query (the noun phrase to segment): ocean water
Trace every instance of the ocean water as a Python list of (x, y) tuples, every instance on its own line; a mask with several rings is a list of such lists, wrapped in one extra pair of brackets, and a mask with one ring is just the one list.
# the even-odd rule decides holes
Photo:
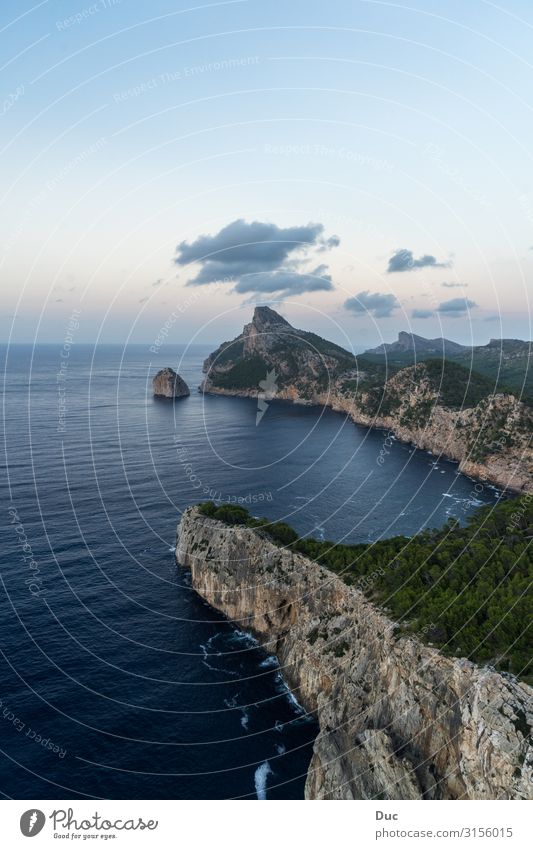
[[(334, 540), (368, 541), (442, 524), (450, 515), (462, 521), (475, 506), (496, 501), (500, 494), (459, 474), (455, 465), (386, 438), (384, 433), (356, 426), (340, 413), (272, 401), (257, 426), (255, 401), (197, 394), (206, 347), (167, 347), (154, 357), (145, 346), (118, 347), (74, 345), (64, 358), (61, 346), (14, 346), (3, 351), (5, 479), (2, 483), (0, 653), (0, 793), (12, 798), (301, 798), (317, 725), (287, 689), (275, 658), (248, 635), (234, 629), (192, 591), (188, 572), (176, 565), (173, 551), (179, 515), (188, 505), (207, 498), (246, 504), (254, 514), (289, 522), (301, 533)], [(151, 376), (166, 364), (178, 369), (191, 388), (191, 396), (175, 403), (151, 397)]]

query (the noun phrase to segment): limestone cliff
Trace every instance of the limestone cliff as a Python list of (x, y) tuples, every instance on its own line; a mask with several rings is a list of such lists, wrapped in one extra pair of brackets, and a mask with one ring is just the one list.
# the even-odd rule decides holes
[(207, 601), (245, 629), (252, 631), (268, 650), (277, 654), (285, 677), (304, 707), (316, 713), (320, 727), (305, 786), (307, 799), (533, 799), (533, 754), (530, 735), (533, 722), (533, 692), (529, 686), (464, 660), (448, 658), (412, 637), (398, 637), (398, 626), (365, 599), (363, 595), (314, 562), (277, 546), (253, 529), (229, 526), (200, 514), (196, 508), (187, 509), (178, 528), (176, 562), (191, 569), (193, 586)]
[(356, 423), (388, 430), (401, 440), (459, 462), (460, 470), (478, 479), (491, 482), (502, 488), (520, 492), (533, 491), (533, 410), (509, 393), (494, 393), (494, 384), (488, 379), (452, 362), (435, 360), (408, 366), (389, 376), (384, 367), (353, 355), (338, 346), (311, 333), (295, 329), (274, 311), (266, 307), (257, 307), (251, 322), (234, 341), (223, 343), (204, 363), (205, 378), (200, 389), (209, 393), (258, 397), (261, 393), (260, 385), (269, 372), (275, 376), (276, 399), (331, 407), (346, 414)]

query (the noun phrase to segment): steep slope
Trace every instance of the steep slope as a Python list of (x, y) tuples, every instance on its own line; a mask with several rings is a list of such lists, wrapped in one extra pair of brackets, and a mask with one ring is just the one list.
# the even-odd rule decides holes
[(412, 637), (398, 637), (398, 626), (366, 600), (360, 591), (348, 586), (318, 564), (298, 554), (278, 547), (255, 529), (228, 525), (201, 515), (196, 507), (187, 509), (178, 528), (176, 562), (191, 569), (193, 586), (203, 597), (242, 628), (251, 629), (278, 657), (287, 680), (306, 709), (316, 712), (320, 728), (306, 782), (306, 798), (339, 799), (517, 799), (533, 797), (531, 740), (532, 692), (529, 687), (463, 660), (448, 658)]
[(317, 387), (325, 387), (340, 374), (357, 367), (355, 356), (341, 347), (309, 332), (295, 329), (277, 313), (264, 305), (255, 309), (252, 321), (244, 327), (242, 334), (232, 341), (223, 343), (204, 363), (205, 380), (202, 385), (203, 392), (221, 389), (242, 391), (246, 394), (258, 394), (260, 381), (265, 379), (269, 371), (275, 370), (277, 386), (282, 389), (297, 384), (301, 393), (316, 391)]

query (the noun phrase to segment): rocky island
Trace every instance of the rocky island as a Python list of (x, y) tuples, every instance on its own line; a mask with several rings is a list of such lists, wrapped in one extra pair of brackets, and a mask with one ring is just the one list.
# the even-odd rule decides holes
[(153, 379), (153, 393), (155, 397), (163, 397), (173, 399), (185, 397), (190, 395), (190, 391), (185, 381), (171, 367), (166, 367), (158, 372)]
[(368, 600), (365, 595), (316, 562), (270, 540), (263, 529), (224, 523), (193, 506), (186, 511), (178, 527), (176, 562), (191, 569), (193, 586), (210, 604), (227, 615), (239, 628), (253, 631), (267, 651), (276, 653), (285, 677), (300, 702), (318, 717), (319, 727), (304, 792), (307, 799), (533, 799), (533, 753), (530, 734), (533, 721), (533, 690), (524, 682), (461, 658), (446, 656), (414, 635), (402, 635), (397, 622)]
[[(324, 405), (346, 414), (357, 424), (385, 429), (402, 441), (457, 461), (461, 471), (475, 478), (515, 492), (533, 491), (533, 409), (522, 391), (529, 378), (530, 343), (503, 339), (472, 350), (445, 340), (409, 341), (400, 336), (400, 346), (389, 353), (411, 357), (406, 362), (391, 361), (383, 347), (357, 356), (313, 333), (296, 329), (274, 310), (265, 306), (256, 308), (252, 320), (234, 340), (223, 343), (204, 363), (205, 378), (200, 388), (202, 392), (253, 397), (261, 397), (261, 384), (270, 375), (275, 376), (276, 398), (301, 403)], [(469, 359), (480, 366), (478, 371), (466, 365)], [(414, 350), (420, 352), (416, 362), (412, 360)], [(438, 358), (439, 345), (443, 353)]]

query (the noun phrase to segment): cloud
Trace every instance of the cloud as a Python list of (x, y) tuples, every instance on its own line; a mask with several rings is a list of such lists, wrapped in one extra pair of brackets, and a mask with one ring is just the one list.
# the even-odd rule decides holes
[(434, 316), (434, 311), (427, 309), (413, 309), (411, 314), (413, 319), (426, 319), (430, 318)]
[(388, 262), (387, 273), (405, 272), (420, 268), (446, 268), (450, 266), (451, 262), (438, 262), (434, 256), (430, 255), (424, 255), (415, 260), (411, 250), (403, 249), (399, 249), (391, 256)]
[(495, 322), (500, 320), (500, 316), (496, 314), (497, 315), (492, 315), (488, 316), (483, 319), (484, 322)]
[(469, 309), (475, 308), (478, 305), (470, 299), (458, 297), (441, 303), (437, 310), (439, 313), (453, 317), (462, 317), (467, 313)]
[(443, 282), (442, 281), (441, 286), (447, 288), (465, 288), (469, 285), (464, 283), (456, 282)]
[(389, 317), (400, 305), (397, 299), (393, 294), (370, 293), (367, 289), (350, 298), (345, 301), (344, 305), (347, 310), (360, 314), (367, 313), (377, 318)]
[(313, 271), (299, 271), (302, 265), (308, 261), (313, 253), (320, 253), (335, 247), (341, 242), (337, 236), (325, 238), (323, 224), (317, 223), (283, 228), (271, 223), (256, 221), (249, 222), (239, 219), (230, 223), (214, 235), (202, 235), (190, 243), (183, 241), (177, 247), (174, 261), (179, 266), (194, 264), (201, 266), (196, 276), (189, 280), (187, 285), (204, 285), (216, 282), (226, 282), (234, 285), (235, 292), (266, 292), (283, 291), (290, 294), (334, 288), (325, 265)]
[(326, 265), (322, 265), (309, 272), (301, 273), (288, 270), (251, 274), (242, 277), (235, 286), (234, 291), (238, 293), (282, 293), (282, 297), (309, 292), (323, 290), (333, 290), (333, 284)]
[(318, 252), (323, 252), (339, 246), (340, 244), (340, 239), (337, 235), (333, 235), (324, 241), (322, 245), (318, 248)]

